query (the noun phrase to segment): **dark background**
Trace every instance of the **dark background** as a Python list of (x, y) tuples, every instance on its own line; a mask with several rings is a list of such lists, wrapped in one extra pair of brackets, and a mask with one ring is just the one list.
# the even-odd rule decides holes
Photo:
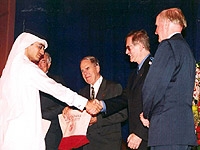
[(15, 38), (24, 31), (29, 30), (37, 33), (43, 36), (47, 39), (49, 46), (47, 50), (51, 55), (53, 60), (51, 68), (49, 72), (63, 77), (68, 87), (75, 91), (77, 91), (85, 85), (80, 72), (79, 65), (81, 58), (87, 55), (94, 55), (99, 59), (101, 68), (101, 74), (107, 79), (121, 83), (124, 88), (132, 68), (136, 65), (129, 62), (129, 57), (125, 55), (125, 37), (129, 31), (134, 30), (145, 29), (150, 37), (151, 53), (154, 54), (158, 45), (157, 36), (154, 34), (155, 30), (155, 20), (156, 16), (161, 10), (172, 7), (177, 7), (181, 8), (187, 20), (188, 26), (182, 33), (189, 44), (194, 54), (195, 60), (200, 61), (200, 0), (16, 0)]

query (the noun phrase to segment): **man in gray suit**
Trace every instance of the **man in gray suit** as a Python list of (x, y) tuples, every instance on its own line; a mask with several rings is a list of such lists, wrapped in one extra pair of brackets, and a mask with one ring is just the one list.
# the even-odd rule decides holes
[[(141, 115), (141, 119), (145, 125), (149, 127), (149, 133), (148, 144), (151, 148), (151, 150), (190, 150), (192, 145), (196, 145), (196, 141), (193, 116), (191, 107), (192, 103), (192, 97), (194, 85), (195, 75), (195, 61), (193, 55), (189, 46), (182, 36), (181, 33), (183, 28), (187, 26), (185, 18), (181, 10), (177, 8), (171, 8), (162, 11), (156, 18), (156, 25), (157, 27), (155, 33), (159, 36), (158, 40), (160, 43), (157, 50), (155, 55), (154, 60), (150, 68), (144, 83), (143, 90), (143, 115)], [(144, 117), (150, 121), (150, 124), (144, 122)]]
[[(81, 149), (86, 150), (121, 150), (122, 139), (121, 130), (121, 122), (125, 121), (127, 118), (127, 111), (128, 110), (124, 109), (123, 110), (116, 113), (108, 117), (104, 118), (102, 117), (101, 113), (98, 114), (94, 116), (92, 116), (87, 132), (87, 138), (89, 139), (90, 143), (82, 147)], [(79, 94), (87, 98), (91, 99), (95, 98), (100, 99), (106, 99), (120, 95), (122, 93), (122, 89), (121, 85), (112, 81), (109, 81), (103, 78), (100, 74), (100, 67), (99, 62), (95, 57), (91, 56), (87, 56), (82, 59), (80, 65), (81, 72), (84, 79), (88, 85), (84, 87), (84, 88), (80, 90)], [(95, 88), (94, 89), (94, 92), (92, 92), (91, 87)], [(92, 98), (90, 97), (93, 96)]]

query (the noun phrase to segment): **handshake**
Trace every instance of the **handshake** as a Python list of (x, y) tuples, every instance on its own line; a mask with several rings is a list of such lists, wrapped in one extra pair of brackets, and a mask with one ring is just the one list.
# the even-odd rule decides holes
[[(92, 100), (88, 100), (88, 101), (85, 107), (87, 112), (88, 113), (93, 116), (94, 115), (98, 114), (103, 108), (103, 106), (102, 101), (96, 100), (98, 99), (94, 99)], [(71, 108), (67, 106), (67, 107), (64, 108), (62, 112), (64, 118), (70, 118), (70, 113), (68, 112), (72, 109)]]
[(102, 101), (96, 100), (98, 99), (92, 99), (94, 100), (89, 100), (86, 105), (85, 108), (86, 106), (86, 110), (89, 114), (94, 115), (99, 113), (103, 108), (103, 106)]

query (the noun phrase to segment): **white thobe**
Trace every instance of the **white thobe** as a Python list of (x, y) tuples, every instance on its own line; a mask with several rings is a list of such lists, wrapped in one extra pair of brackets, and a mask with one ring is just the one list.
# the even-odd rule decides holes
[[(11, 94), (7, 97), (14, 98), (17, 103), (9, 104), (5, 101), (1, 101), (0, 106), (0, 113), (4, 113), (3, 114), (0, 120), (0, 132), (3, 143), (0, 144), (0, 150), (45, 150), (44, 138), (42, 134), (42, 120), (40, 102), (39, 94), (39, 90), (47, 93), (68, 104), (69, 105), (73, 105), (79, 109), (83, 109), (87, 103), (87, 99), (80, 96), (76, 93), (69, 89), (57, 83), (46, 75), (46, 74), (39, 69), (38, 66), (29, 61), (27, 57), (22, 55), (16, 59), (11, 68), (11, 73), (13, 74), (12, 81)], [(3, 91), (5, 97), (8, 91)]]

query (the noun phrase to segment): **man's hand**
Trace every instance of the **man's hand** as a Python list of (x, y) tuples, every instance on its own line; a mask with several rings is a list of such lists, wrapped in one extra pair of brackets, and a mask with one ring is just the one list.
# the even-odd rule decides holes
[(140, 145), (142, 141), (142, 139), (133, 133), (132, 134), (131, 133), (127, 139), (128, 147), (131, 149), (138, 149), (138, 148)]
[(140, 114), (140, 119), (144, 126), (148, 127), (148, 129), (150, 124), (149, 120), (144, 118), (143, 113)]
[(90, 126), (96, 123), (97, 121), (97, 117), (96, 116), (92, 116), (90, 120), (89, 125)]
[(70, 112), (71, 108), (67, 106), (62, 110), (62, 114), (65, 119), (65, 120), (71, 118)]
[(88, 100), (87, 104), (86, 105), (86, 110), (89, 114), (93, 115), (98, 114), (101, 110), (103, 108), (101, 102), (100, 104), (100, 100), (99, 102), (96, 98), (95, 100)]

